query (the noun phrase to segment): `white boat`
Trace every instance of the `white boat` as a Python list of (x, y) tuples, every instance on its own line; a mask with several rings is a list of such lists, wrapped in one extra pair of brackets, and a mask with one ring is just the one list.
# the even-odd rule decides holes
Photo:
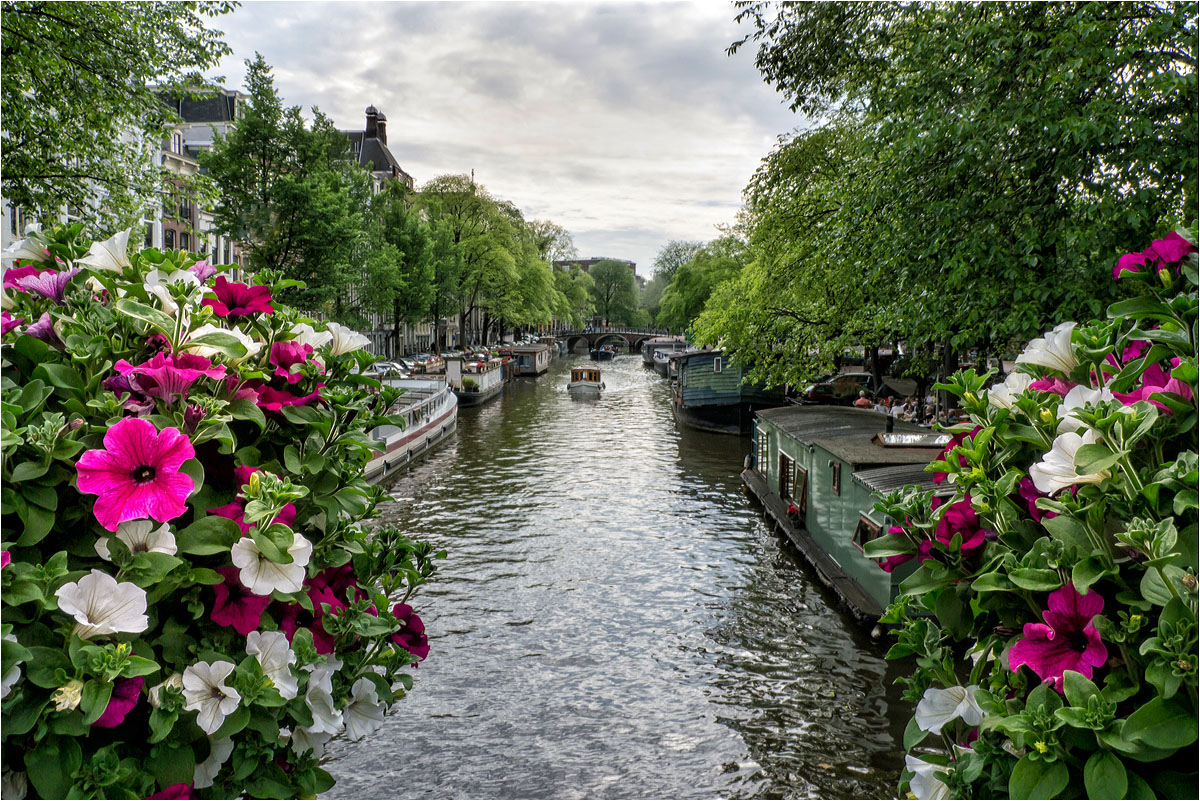
[(456, 431), (457, 423), (458, 400), (445, 380), (430, 378), (383, 379), (385, 386), (405, 390), (390, 413), (403, 415), (404, 427), (383, 425), (371, 430), (368, 435), (377, 449), (366, 465), (364, 476), (371, 483), (382, 480), (396, 469), (408, 464), (415, 458), (429, 451)]
[(571, 373), (571, 378), (566, 390), (574, 397), (583, 397), (598, 398), (606, 386), (601, 379), (601, 372), (598, 368), (588, 367), (573, 367)]
[(446, 359), (446, 376), (452, 390), (457, 397), (461, 406), (470, 406), (479, 405), (497, 396), (503, 388), (502, 362), (499, 358), (454, 356)]

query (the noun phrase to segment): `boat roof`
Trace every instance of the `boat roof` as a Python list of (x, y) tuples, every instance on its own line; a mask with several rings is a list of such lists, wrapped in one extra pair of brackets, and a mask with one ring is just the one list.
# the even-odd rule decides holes
[(700, 349), (690, 349), (674, 353), (668, 355), (669, 359), (674, 360), (681, 359), (701, 354), (708, 355), (718, 356), (722, 355), (722, 350), (718, 349), (714, 350)]
[(924, 471), (924, 464), (905, 464), (903, 465), (892, 465), (860, 471), (853, 473), (853, 480), (857, 483), (871, 491), (884, 494), (909, 486), (915, 486), (922, 491), (936, 490), (939, 486), (934, 483), (934, 478), (937, 474)]
[[(886, 428), (886, 416), (870, 410), (838, 406), (790, 406), (756, 411), (757, 416), (768, 421), (788, 435), (809, 447), (818, 446), (853, 465), (866, 464), (926, 464), (938, 458), (941, 449), (912, 447), (883, 447), (872, 440)], [(928, 434), (929, 430), (901, 420), (894, 420), (894, 433)]]

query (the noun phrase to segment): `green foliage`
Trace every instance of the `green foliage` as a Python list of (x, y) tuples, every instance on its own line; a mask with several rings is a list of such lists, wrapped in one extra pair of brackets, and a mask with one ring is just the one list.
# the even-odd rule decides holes
[(609, 324), (629, 324), (637, 306), (637, 288), (635, 275), (626, 263), (613, 260), (602, 260), (593, 265), (587, 272), (593, 282), (590, 292), (596, 314)]
[(715, 288), (723, 282), (737, 278), (746, 261), (747, 255), (745, 243), (733, 235), (716, 240), (696, 249), (692, 258), (675, 270), (659, 301), (658, 324), (673, 331), (680, 332), (690, 329), (693, 321), (700, 313)]
[[(48, 222), (68, 207), (84, 211), (94, 234), (108, 234), (140, 220), (144, 209), (162, 183), (153, 158), (172, 114), (155, 92), (172, 87), (185, 91), (201, 91), (206, 85), (196, 73), (210, 68), (231, 51), (219, 33), (206, 27), (207, 20), (230, 11), (235, 2), (182, 2), (143, 4), (111, 2), (77, 3), (5, 2), (0, 17), (3, 63), (2, 99), (5, 135), (2, 160), (3, 196), (33, 218)], [(103, 203), (96, 201), (95, 188), (103, 190)]]

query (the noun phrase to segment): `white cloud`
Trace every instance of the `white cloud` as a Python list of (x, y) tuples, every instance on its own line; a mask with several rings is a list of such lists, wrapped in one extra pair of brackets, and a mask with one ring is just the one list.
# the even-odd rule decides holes
[(530, 218), (549, 218), (572, 232), (581, 255), (633, 259), (647, 276), (656, 251), (670, 239), (708, 240), (717, 235), (714, 225), (732, 223), (743, 188), (778, 136), (801, 124), (755, 70), (751, 48), (727, 57), (724, 49), (746, 32), (733, 23), (734, 7), (723, 3), (536, 3), (512, 2), (395, 3), (249, 2), (216, 22), (235, 52), (219, 68), (229, 86), (241, 86), (245, 71), (242, 61), (260, 51), (274, 70), (277, 88), (286, 104), (320, 108), (342, 129), (362, 129), (365, 106), (374, 105), (388, 116), (388, 147), (420, 184), (440, 174), (471, 172), (495, 196), (514, 202)]

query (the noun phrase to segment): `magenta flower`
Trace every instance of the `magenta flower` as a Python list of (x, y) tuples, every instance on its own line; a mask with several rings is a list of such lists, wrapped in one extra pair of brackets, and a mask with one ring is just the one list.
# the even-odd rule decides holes
[(297, 368), (307, 362), (309, 356), (313, 353), (312, 345), (294, 341), (276, 342), (271, 346), (270, 363), (277, 365), (274, 375), (285, 379), (288, 384), (293, 384), (297, 382), (303, 377), (299, 369), (293, 371), (293, 367)]
[(11, 561), (11, 556), (9, 551), (0, 551), (0, 569), (2, 569), (8, 565)]
[(15, 280), (13, 287), (21, 291), (33, 292), (51, 300), (58, 305), (62, 305), (66, 287), (72, 278), (81, 271), (78, 267), (63, 271), (48, 270), (37, 274), (24, 276)]
[(986, 530), (980, 527), (978, 515), (971, 505), (971, 497), (968, 493), (963, 500), (950, 505), (944, 510), (935, 530), (935, 538), (945, 546), (949, 547), (955, 535), (959, 535), (961, 539), (960, 552), (965, 555), (983, 545), (986, 537)]
[(212, 587), (215, 595), (215, 600), (210, 616), (211, 620), (221, 626), (231, 627), (240, 634), (245, 635), (258, 629), (264, 612), (271, 602), (271, 596), (254, 595), (239, 580), (239, 569), (231, 565), (216, 569), (225, 581)]
[(147, 796), (147, 799), (191, 799), (192, 786), (187, 784), (176, 784), (167, 787), (157, 793)]
[[(234, 501), (223, 506), (206, 510), (208, 513), (227, 518), (237, 523), (243, 535), (249, 534), (253, 526), (246, 523), (244, 517), (246, 501), (240, 494), (241, 487), (249, 483), (250, 476), (260, 471), (259, 468), (241, 465), (234, 469), (234, 484), (237, 494)], [(293, 527), (297, 517), (297, 508), (291, 503), (285, 504), (273, 521), (283, 524), (289, 527)]]
[(87, 450), (77, 461), (77, 486), (81, 493), (97, 495), (93, 513), (104, 528), (115, 532), (121, 522), (149, 517), (165, 523), (188, 510), (184, 502), (194, 488), (194, 479), (179, 470), (184, 462), (194, 457), (194, 449), (189, 439), (176, 428), (168, 427), (159, 432), (151, 422), (139, 418), (125, 418), (110, 428), (104, 437), (104, 449)]
[(208, 259), (197, 262), (187, 269), (187, 270), (198, 277), (202, 284), (206, 282), (210, 278), (219, 272), (217, 268), (212, 265)]
[[(952, 436), (950, 442), (945, 446), (941, 458), (945, 461), (949, 461), (950, 455), (954, 448), (960, 445), (968, 438), (972, 438), (978, 434), (982, 429), (977, 425), (974, 430), (969, 433), (961, 432)], [(938, 472), (934, 474), (933, 481), (934, 484), (941, 484), (947, 480), (949, 473)], [(965, 466), (967, 463), (966, 457), (960, 455), (958, 458), (960, 466)]]
[(26, 327), (25, 334), (40, 340), (52, 347), (59, 350), (65, 350), (65, 345), (55, 329), (49, 312), (44, 312), (37, 322)]
[(27, 318), (14, 318), (5, 310), (0, 313), (0, 336), (7, 335), (12, 329), (25, 322)]
[(113, 366), (123, 376), (136, 375), (138, 385), (144, 394), (170, 403), (179, 398), (186, 398), (191, 386), (201, 378), (223, 379), (226, 375), (226, 366), (214, 365), (205, 357), (189, 353), (166, 354), (157, 352), (150, 360), (136, 366), (123, 359)]
[(1022, 665), (1029, 667), (1044, 682), (1053, 682), (1054, 688), (1061, 693), (1063, 689), (1065, 671), (1073, 670), (1091, 680), (1095, 668), (1104, 665), (1108, 657), (1108, 652), (1094, 624), (1094, 619), (1104, 608), (1103, 598), (1095, 591), (1080, 596), (1070, 582), (1050, 594), (1048, 600), (1049, 610), (1043, 613), (1044, 623), (1025, 623), (1024, 636), (1012, 646), (1008, 656), (1010, 670), (1016, 671)]
[(1121, 257), (1113, 270), (1113, 279), (1118, 279), (1124, 272), (1135, 273), (1142, 273), (1142, 267), (1152, 267), (1157, 270), (1176, 263), (1197, 250), (1196, 246), (1186, 240), (1175, 232), (1171, 232), (1163, 239), (1154, 241), (1147, 249), (1139, 253), (1130, 253)]
[(323, 619), (326, 613), (321, 604), (327, 604), (332, 612), (346, 609), (346, 604), (336, 596), (330, 587), (322, 583), (305, 582), (309, 585), (306, 591), (314, 607), (311, 613), (298, 604), (288, 604), (280, 620), (280, 628), (291, 643), (297, 630), (301, 628), (307, 628), (311, 631), (316, 651), (321, 654), (333, 654), (335, 647), (335, 637), (327, 632), (323, 625)]
[(204, 299), (201, 304), (212, 308), (214, 313), (221, 317), (243, 317), (258, 313), (272, 314), (270, 287), (263, 286), (251, 286), (227, 281), (224, 276), (218, 276), (212, 289), (217, 295), (216, 299)]
[(1070, 390), (1074, 388), (1078, 384), (1059, 378), (1044, 377), (1030, 383), (1030, 389), (1052, 393), (1064, 398)]
[(305, 396), (297, 396), (281, 390), (277, 390), (269, 386), (264, 386), (257, 389), (257, 396), (256, 404), (262, 409), (279, 413), (283, 407), (296, 405), (303, 406), (310, 405), (321, 399), (320, 390), (324, 387), (324, 383), (319, 383), (314, 391)]
[(1166, 405), (1149, 397), (1155, 393), (1167, 393), (1180, 396), (1186, 400), (1192, 400), (1194, 396), (1191, 387), (1186, 383), (1174, 378), (1159, 364), (1154, 364), (1145, 370), (1142, 376), (1142, 386), (1133, 392), (1129, 393), (1113, 393), (1114, 397), (1126, 405), (1131, 405), (1143, 400), (1147, 401), (1155, 406), (1162, 412), (1169, 415), (1174, 414)]
[(419, 661), (423, 660), (428, 656), (430, 649), (423, 622), (419, 616), (415, 614), (413, 608), (406, 604), (396, 604), (392, 610), (392, 614), (404, 624), (401, 630), (391, 636), (393, 642), (413, 655)]
[(1039, 523), (1044, 519), (1049, 519), (1059, 516), (1056, 512), (1041, 509), (1036, 504), (1037, 499), (1048, 496), (1039, 492), (1030, 476), (1023, 476), (1019, 482), (1018, 493), (1021, 499), (1026, 503), (1028, 512), (1034, 521)]
[(30, 264), (22, 267), (11, 268), (4, 272), (3, 281), (3, 288), (8, 289), (15, 289), (22, 292), (28, 292), (28, 289), (22, 286), (17, 282), (21, 279), (30, 276), (36, 276), (42, 273), (49, 272), (54, 272), (50, 267), (41, 267), (34, 264)]
[(1117, 281), (1123, 272), (1135, 273), (1140, 273), (1142, 267), (1146, 265), (1148, 259), (1145, 254), (1140, 253), (1130, 253), (1120, 257), (1113, 269), (1113, 279)]
[(105, 710), (91, 726), (102, 728), (113, 728), (123, 723), (127, 715), (137, 705), (145, 679), (141, 676), (131, 678), (119, 678), (114, 681), (114, 686), (107, 706)]

